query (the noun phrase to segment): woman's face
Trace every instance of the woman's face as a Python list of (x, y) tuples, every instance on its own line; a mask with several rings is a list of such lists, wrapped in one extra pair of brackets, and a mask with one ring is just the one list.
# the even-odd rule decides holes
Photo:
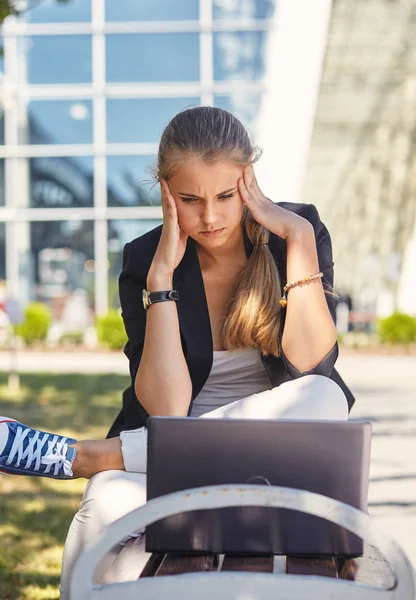
[(182, 230), (203, 246), (210, 247), (220, 247), (227, 241), (241, 235), (241, 220), (243, 208), (243, 202), (240, 195), (237, 182), (242, 175), (242, 168), (230, 162), (223, 161), (213, 164), (207, 164), (196, 158), (192, 158), (182, 165), (178, 167), (168, 181), (169, 187), (177, 206), (179, 224)]

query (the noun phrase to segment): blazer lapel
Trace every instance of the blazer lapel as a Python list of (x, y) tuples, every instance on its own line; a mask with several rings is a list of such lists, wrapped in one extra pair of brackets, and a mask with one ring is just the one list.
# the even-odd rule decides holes
[(188, 238), (187, 247), (183, 258), (174, 273), (173, 284), (179, 295), (179, 301), (177, 305), (181, 332), (185, 346), (184, 350), (193, 386), (193, 399), (202, 388), (212, 368), (213, 352), (212, 335), (204, 285), (195, 243), (192, 238)]

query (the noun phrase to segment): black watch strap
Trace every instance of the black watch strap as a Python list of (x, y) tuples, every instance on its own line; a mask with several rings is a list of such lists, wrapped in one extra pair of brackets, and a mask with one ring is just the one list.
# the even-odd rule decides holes
[(165, 301), (173, 300), (178, 301), (180, 296), (176, 290), (166, 290), (162, 291), (149, 292), (145, 291), (143, 296), (146, 296), (146, 300), (144, 299), (145, 308), (148, 308), (152, 304)]
[(167, 291), (163, 291), (149, 292), (149, 303), (154, 303), (166, 301), (171, 300), (179, 300), (179, 296), (177, 291), (175, 290), (169, 290)]

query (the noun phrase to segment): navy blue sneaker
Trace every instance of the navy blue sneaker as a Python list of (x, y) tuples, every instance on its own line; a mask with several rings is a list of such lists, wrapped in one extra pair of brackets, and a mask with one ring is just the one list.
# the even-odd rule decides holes
[(60, 479), (68, 479), (73, 478), (72, 465), (77, 453), (76, 449), (67, 445), (75, 442), (77, 440), (33, 429), (13, 419), (0, 416), (0, 472), (9, 474), (39, 476), (50, 477)]

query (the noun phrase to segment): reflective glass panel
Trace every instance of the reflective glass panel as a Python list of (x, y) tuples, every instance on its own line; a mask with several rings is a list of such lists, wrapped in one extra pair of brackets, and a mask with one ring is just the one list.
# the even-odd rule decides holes
[(70, 22), (83, 22), (91, 20), (91, 0), (42, 0), (40, 3), (39, 0), (29, 0), (27, 8), (19, 17), (19, 21), (24, 21), (34, 23), (47, 23)]
[(258, 132), (257, 129), (257, 120), (260, 110), (262, 97), (261, 93), (236, 92), (228, 95), (214, 95), (214, 106), (217, 106), (234, 114), (242, 123), (252, 136), (256, 136)]
[(4, 206), (5, 204), (5, 159), (0, 159), (0, 206)]
[(269, 18), (273, 15), (275, 0), (213, 0), (213, 19), (264, 19)]
[(20, 83), (41, 84), (90, 83), (92, 77), (91, 54), (91, 35), (84, 35), (41, 36), (23, 37), (18, 37), (18, 61), (19, 67), (18, 76)]
[(94, 260), (94, 230), (92, 221), (47, 221), (30, 223), (30, 245), (28, 251), (22, 255), (21, 267), (26, 270), (32, 298), (48, 304), (53, 312), (54, 319), (73, 329), (82, 330), (93, 322), (94, 293), (94, 273), (90, 266)]
[(19, 144), (83, 144), (92, 143), (92, 102), (88, 100), (74, 100), (33, 100), (28, 103), (26, 113), (26, 105), (22, 103), (20, 107), (19, 124)]
[(122, 253), (125, 244), (142, 235), (160, 225), (163, 221), (154, 219), (128, 220), (114, 220), (108, 221), (108, 254), (109, 266), (108, 281), (109, 307), (119, 307), (118, 280), (122, 265)]
[(156, 158), (155, 156), (143, 155), (138, 156), (107, 156), (107, 176), (108, 206), (139, 206), (160, 205), (160, 188), (158, 183), (152, 188), (154, 182), (151, 176), (146, 169), (152, 166)]
[(149, 33), (144, 34), (115, 34), (106, 36), (106, 60), (107, 78), (109, 82), (194, 81), (199, 80), (199, 35), (195, 33)]
[(255, 31), (243, 31), (239, 32), (224, 32), (214, 33), (214, 80), (254, 80), (259, 79), (264, 75), (265, 49), (266, 33)]
[(145, 98), (141, 99), (107, 99), (107, 142), (112, 143), (128, 142), (133, 143), (158, 143), (164, 128), (172, 117), (178, 112), (189, 106), (197, 106), (201, 103), (199, 98)]
[(168, 2), (164, 0), (106, 0), (106, 21), (135, 21), (158, 20), (190, 20), (199, 18), (199, 4), (198, 0), (175, 0), (175, 2)]
[(19, 179), (24, 187), (20, 196), (20, 207), (26, 206), (33, 208), (62, 208), (93, 207), (93, 157), (35, 157), (28, 159), (21, 159), (19, 163)]
[(5, 252), (6, 254), (5, 235), (5, 223), (0, 223), (0, 299), (5, 293), (5, 288), (4, 284), (5, 280), (5, 273), (6, 259)]

